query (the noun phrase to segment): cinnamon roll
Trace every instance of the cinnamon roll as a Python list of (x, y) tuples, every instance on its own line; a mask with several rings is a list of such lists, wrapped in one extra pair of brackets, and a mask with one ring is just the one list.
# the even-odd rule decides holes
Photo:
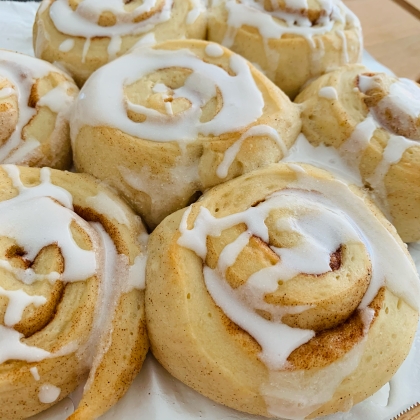
[(149, 44), (171, 39), (191, 38), (204, 39), (206, 35), (206, 9), (204, 0), (51, 0), (43, 0), (36, 16), (33, 34), (35, 55), (53, 63), (57, 62), (71, 73), (79, 87), (98, 68), (138, 45)]
[(0, 163), (10, 163), (38, 167), (47, 166), (59, 169), (65, 169), (71, 166), (71, 153), (69, 129), (69, 110), (78, 93), (78, 89), (71, 78), (65, 73), (49, 63), (29, 56), (0, 49)]
[(417, 328), (420, 288), (416, 270), (406, 248), (393, 228), (364, 192), (333, 177), (325, 171), (307, 165), (277, 163), (242, 176), (211, 189), (196, 203), (167, 217), (150, 236), (146, 275), (146, 319), (153, 354), (172, 375), (215, 401), (244, 412), (285, 419), (311, 418), (347, 410), (379, 389), (388, 381), (408, 354)]
[(144, 315), (145, 246), (148, 237), (140, 220), (122, 200), (89, 175), (56, 171), (48, 168), (39, 169), (5, 165), (0, 168), (0, 414), (3, 419), (23, 419), (42, 411), (72, 392), (81, 381), (87, 378), (82, 399), (77, 409), (68, 419), (72, 420), (97, 418), (114, 404), (126, 391), (142, 364), (148, 349)]
[(361, 26), (357, 17), (339, 0), (214, 0), (209, 11), (208, 39), (221, 43), (256, 64), (288, 95), (292, 98), (296, 96), (302, 86), (309, 80), (344, 64), (360, 62), (363, 45)]
[(303, 132), (309, 141), (316, 146), (322, 143), (337, 149), (349, 165), (361, 177), (366, 188), (370, 190), (376, 201), (394, 225), (405, 243), (420, 240), (420, 101), (420, 86), (407, 79), (400, 79), (380, 73), (373, 73), (361, 65), (348, 66), (323, 76), (311, 84), (296, 98), (296, 102), (302, 104)]
[(195, 40), (167, 41), (154, 47), (138, 49), (102, 67), (85, 84), (75, 105), (71, 120), (71, 132), (75, 165), (78, 171), (89, 173), (107, 182), (120, 191), (151, 228), (155, 227), (164, 217), (197, 199), (197, 195), (208, 188), (249, 171), (281, 159), (293, 143), (300, 131), (299, 109), (271, 82), (243, 58), (216, 44)]

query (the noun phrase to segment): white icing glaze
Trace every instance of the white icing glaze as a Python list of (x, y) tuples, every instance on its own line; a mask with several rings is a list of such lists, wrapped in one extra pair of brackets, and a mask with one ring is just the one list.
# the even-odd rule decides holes
[[(122, 37), (128, 35), (140, 35), (154, 30), (156, 25), (168, 21), (172, 14), (173, 0), (162, 0), (164, 6), (160, 8), (160, 0), (146, 0), (132, 11), (125, 10), (125, 1), (105, 0), (84, 0), (80, 2), (75, 11), (71, 8), (68, 0), (57, 0), (50, 7), (49, 14), (55, 26), (60, 32), (70, 36), (86, 38), (82, 55), (82, 63), (85, 63), (91, 40), (95, 37), (110, 37), (108, 48), (109, 59), (113, 60), (121, 50)], [(187, 16), (187, 23), (191, 25), (204, 10), (202, 0), (192, 0), (193, 8)], [(117, 22), (110, 26), (102, 26), (97, 23), (103, 12), (112, 12)], [(142, 19), (143, 14), (146, 18)]]
[(33, 138), (28, 138), (17, 148), (13, 151), (4, 159), (3, 163), (8, 164), (12, 164), (20, 162), (25, 158), (29, 158), (33, 152), (37, 150), (37, 149), (41, 144), (39, 141)]
[(24, 310), (28, 306), (32, 304), (36, 307), (38, 307), (46, 303), (46, 298), (42, 296), (32, 296), (28, 294), (22, 290), (16, 290), (12, 291), (6, 290), (0, 287), (0, 296), (6, 296), (9, 300), (8, 305), (4, 317), (4, 323), (6, 327), (11, 327), (20, 322), (22, 318)]
[[(392, 107), (400, 110), (404, 113), (414, 118), (419, 118), (420, 114), (420, 87), (415, 82), (404, 78), (402, 78), (392, 84), (391, 83), (389, 95), (385, 99), (385, 100), (392, 103)], [(377, 105), (380, 107), (381, 105)]]
[(147, 252), (147, 248), (149, 236), (146, 232), (140, 234), (137, 238), (141, 248), (141, 254), (136, 257), (133, 265), (129, 267), (128, 281), (127, 286), (125, 292), (129, 292), (134, 289), (144, 290), (146, 286), (146, 274)]
[(277, 39), (281, 38), (283, 34), (293, 34), (305, 37), (313, 45), (312, 37), (316, 35), (322, 35), (331, 31), (334, 27), (336, 23), (343, 23), (348, 20), (349, 24), (354, 27), (360, 29), (360, 22), (353, 16), (348, 19), (348, 9), (337, 2), (330, 1), (322, 2), (326, 12), (314, 26), (305, 15), (298, 13), (298, 9), (307, 9), (307, 3), (304, 7), (294, 0), (288, 7), (297, 11), (296, 13), (289, 12), (285, 12), (278, 10), (266, 11), (262, 2), (255, 0), (242, 0), (238, 3), (234, 0), (225, 0), (224, 3), (228, 13), (228, 28), (222, 44), (230, 48), (233, 44), (237, 29), (245, 25), (251, 26), (257, 28), (263, 38), (267, 39), (272, 38)]
[(67, 39), (61, 43), (59, 47), (59, 50), (62, 52), (67, 52), (71, 51), (74, 47), (75, 43), (74, 39)]
[(51, 384), (44, 384), (39, 388), (38, 397), (40, 402), (42, 403), (49, 404), (55, 402), (58, 398), (61, 392), (61, 389)]
[(119, 223), (124, 225), (129, 226), (129, 221), (126, 213), (123, 207), (114, 201), (109, 195), (102, 191), (95, 196), (89, 197), (86, 199), (86, 203), (99, 213), (107, 216), (108, 218), (116, 220)]
[(336, 31), (337, 35), (341, 38), (342, 42), (342, 65), (345, 65), (349, 63), (348, 47), (347, 43), (347, 39), (345, 34), (344, 31)]
[[(205, 53), (210, 57), (221, 57), (224, 53), (223, 48), (219, 45), (215, 43), (210, 43), (206, 46), (205, 51)], [(1, 90), (0, 92), (1, 94)]]
[[(378, 114), (386, 114), (387, 110), (392, 109), (394, 116), (402, 126), (412, 123), (412, 119), (418, 118), (420, 113), (420, 89), (415, 83), (405, 79), (401, 79), (391, 84), (389, 95), (385, 96), (375, 107), (371, 108), (367, 117), (357, 125), (352, 134), (341, 146), (339, 150), (346, 162), (354, 171), (358, 171), (362, 156), (377, 129), (383, 129), (389, 132), (389, 138), (381, 160), (374, 172), (367, 180), (374, 189), (374, 196), (389, 219), (391, 214), (388, 214), (387, 195), (385, 184), (385, 178), (391, 166), (400, 162), (405, 151), (411, 147), (419, 147), (419, 142), (408, 139), (402, 136), (396, 136), (381, 124)], [(355, 90), (359, 90), (363, 93), (367, 93), (370, 89), (380, 88), (380, 80), (378, 75), (358, 75), (358, 86)]]
[[(214, 217), (206, 208), (201, 207), (192, 229), (187, 229), (187, 221), (191, 208), (185, 212), (179, 228), (181, 233), (178, 243), (194, 252), (205, 261), (207, 251), (207, 236), (220, 236), (223, 230), (242, 223), (247, 226), (247, 230), (221, 252), (217, 266), (214, 270), (206, 266), (203, 270), (206, 286), (215, 303), (238, 325), (256, 339), (263, 349), (259, 357), (272, 371), (284, 367), (288, 356), (295, 349), (313, 337), (314, 332), (291, 328), (281, 323), (281, 318), (290, 308), (274, 307), (264, 302), (264, 296), (276, 290), (279, 279), (287, 281), (301, 272), (319, 274), (331, 271), (329, 264), (331, 254), (342, 244), (348, 242), (362, 242), (369, 253), (372, 264), (372, 280), (359, 306), (364, 311), (384, 285), (415, 308), (419, 308), (420, 288), (417, 273), (407, 254), (367, 206), (363, 198), (354, 195), (346, 184), (335, 179), (319, 180), (308, 175), (302, 167), (296, 164), (288, 164), (296, 173), (298, 181), (290, 182), (286, 189), (272, 194), (261, 203), (242, 212), (219, 218)], [(225, 280), (226, 269), (233, 264), (252, 234), (269, 243), (268, 229), (264, 221), (273, 208), (286, 208), (294, 214), (279, 220), (281, 230), (293, 231), (301, 235), (300, 243), (292, 248), (270, 248), (281, 257), (278, 263), (253, 274), (243, 286), (232, 289)], [(256, 313), (255, 308), (269, 312), (274, 322), (268, 321)], [(368, 325), (372, 319), (370, 312), (361, 317)], [(302, 207), (306, 210), (301, 215)]]
[(82, 52), (82, 57), (81, 62), (84, 63), (86, 62), (86, 57), (90, 47), (91, 42), (91, 38), (87, 38), (84, 44), (84, 46)]
[(8, 97), (12, 95), (15, 95), (16, 93), (15, 89), (14, 89), (10, 87), (8, 87), (0, 89), (0, 99), (2, 99)]
[(216, 173), (219, 178), (225, 178), (228, 174), (229, 169), (231, 165), (235, 159), (240, 150), (243, 143), (247, 138), (255, 136), (256, 137), (266, 136), (274, 140), (277, 144), (281, 150), (283, 156), (287, 156), (287, 148), (280, 136), (278, 132), (273, 128), (269, 126), (265, 125), (258, 125), (252, 127), (245, 132), (236, 142), (225, 151), (223, 160), (217, 168)]
[(73, 102), (73, 97), (69, 95), (69, 89), (71, 88), (71, 84), (69, 82), (65, 82), (60, 84), (51, 90), (42, 97), (38, 102), (38, 106), (46, 106), (55, 113), (60, 114), (66, 114), (68, 113)]
[(367, 75), (360, 74), (358, 77), (358, 87), (355, 88), (356, 91), (360, 89), (361, 92), (366, 94), (369, 90), (377, 88), (381, 87), (380, 86), (379, 79), (378, 75), (367, 76)]
[[(262, 115), (264, 104), (262, 95), (256, 85), (247, 62), (241, 56), (233, 55), (230, 60), (230, 66), (235, 75), (231, 76), (225, 70), (211, 63), (207, 63), (187, 49), (175, 51), (159, 50), (145, 47), (137, 49), (99, 69), (85, 84), (74, 109), (71, 127), (71, 134), (74, 141), (80, 128), (86, 125), (112, 126), (133, 136), (161, 142), (176, 141), (180, 143), (194, 142), (200, 134), (206, 136), (212, 135), (217, 136), (223, 133), (237, 131), (252, 123)], [(170, 92), (173, 98), (185, 98), (192, 104), (187, 110), (176, 115), (169, 113), (164, 114), (156, 110), (129, 102), (124, 95), (124, 87), (157, 70), (172, 67), (181, 67), (193, 70), (183, 86)], [(203, 106), (216, 95), (216, 86), (224, 99), (224, 106), (213, 119), (207, 122), (200, 121)], [(127, 109), (146, 116), (146, 120), (138, 124), (127, 117)], [(240, 106), (243, 96), (248, 98), (247, 107)], [(112, 107), (110, 102), (108, 98), (112, 98)], [(108, 87), (105, 91), (102, 86)]]
[[(37, 108), (33, 108), (28, 105), (32, 87), (36, 80), (45, 77), (51, 72), (62, 73), (61, 71), (47, 62), (27, 56), (9, 51), (0, 50), (0, 75), (10, 81), (14, 85), (13, 92), (8, 89), (3, 89), (5, 96), (16, 95), (18, 103), (18, 121), (14, 131), (8, 140), (0, 149), (0, 162), (16, 163), (35, 150), (41, 144), (35, 139), (22, 140), (22, 129), (27, 125), (37, 112)], [(61, 116), (61, 111), (67, 110), (72, 99), (67, 93), (68, 83), (61, 86), (57, 86), (53, 91), (48, 93), (38, 101), (37, 106), (43, 106), (42, 101), (45, 100), (44, 105), (51, 106), (53, 111), (60, 113), (57, 118), (57, 122)], [(61, 104), (62, 99), (65, 103)]]
[(29, 368), (30, 372), (35, 380), (35, 381), (39, 381), (40, 380), (40, 376), (37, 368), (36, 366), (34, 367)]
[(289, 150), (288, 155), (282, 159), (282, 162), (293, 162), (306, 163), (328, 171), (333, 174), (338, 178), (352, 184), (362, 187), (363, 185), (359, 170), (348, 164), (339, 152), (333, 147), (328, 147), (321, 143), (318, 147), (314, 147), (306, 138), (303, 134), (300, 134), (294, 144)]
[[(87, 223), (73, 212), (72, 197), (68, 191), (51, 183), (50, 176), (50, 169), (44, 167), (40, 172), (40, 183), (32, 187), (25, 187), (20, 178), (20, 173), (18, 167), (4, 164), (3, 168), (11, 180), (13, 187), (17, 189), (18, 194), (13, 198), (0, 202), (0, 236), (7, 237), (15, 240), (17, 245), (24, 249), (26, 260), (33, 261), (42, 249), (52, 244), (56, 244), (59, 248), (65, 262), (63, 273), (51, 272), (47, 274), (36, 274), (32, 268), (22, 269), (13, 267), (9, 261), (0, 259), (0, 269), (5, 270), (26, 284), (30, 284), (35, 281), (46, 280), (53, 282), (59, 279), (63, 281), (78, 281), (83, 280), (95, 274), (97, 270), (97, 263), (94, 251), (86, 251), (78, 247), (71, 233), (70, 226), (73, 221), (79, 224), (90, 236), (94, 250), (97, 245), (96, 237)], [(28, 362), (38, 361), (47, 357), (51, 354), (39, 348), (27, 346), (19, 340), (24, 336), (11, 328), (1, 327), (0, 339), (2, 343), (0, 347), (4, 348), (0, 356), (0, 363), (10, 359), (26, 360)], [(0, 294), (9, 298), (4, 322), (8, 326), (12, 326), (21, 320), (24, 309), (31, 304), (38, 306), (47, 302), (44, 296), (31, 296), (22, 291), (7, 291), (1, 288)], [(66, 350), (61, 348), (58, 352)]]
[(349, 164), (357, 168), (358, 168), (364, 151), (368, 146), (373, 135), (376, 129), (379, 127), (377, 122), (370, 113), (363, 121), (356, 126), (353, 132), (349, 138), (343, 143), (339, 149), (340, 152)]
[[(50, 170), (46, 168), (41, 169), (41, 183), (34, 187), (25, 187), (20, 180), (18, 167), (4, 164), (3, 168), (11, 179), (14, 187), (18, 190), (19, 194), (14, 198), (0, 202), (1, 217), (0, 235), (12, 238), (26, 251), (25, 259), (33, 260), (44, 247), (56, 243), (60, 249), (65, 261), (78, 261), (78, 264), (65, 264), (64, 272), (59, 277), (64, 281), (78, 281), (83, 280), (95, 274), (96, 268), (95, 251), (87, 251), (78, 247), (74, 240), (70, 230), (70, 224), (75, 221), (88, 232), (92, 232), (88, 224), (73, 211), (72, 197), (66, 190), (51, 183), (50, 178)], [(20, 271), (12, 269), (15, 275), (26, 283), (30, 283), (33, 276), (31, 269), (24, 270), (27, 275), (19, 277)], [(90, 235), (94, 248), (96, 247), (95, 235)]]
[(129, 269), (128, 287), (127, 290), (128, 292), (134, 289), (144, 290), (146, 285), (146, 272), (147, 254), (143, 254), (136, 257), (133, 265)]
[(190, 0), (192, 6), (192, 10), (188, 13), (186, 20), (187, 25), (190, 25), (194, 23), (200, 15), (206, 11), (206, 6), (204, 0)]
[(385, 177), (392, 165), (398, 163), (401, 159), (406, 150), (412, 147), (419, 147), (419, 143), (415, 141), (409, 140), (401, 136), (390, 135), (388, 142), (383, 154), (382, 160), (377, 166), (372, 176), (367, 179), (367, 180), (374, 189), (376, 198), (380, 200), (383, 206), (386, 208), (387, 196), (385, 185)]
[(362, 356), (366, 341), (366, 339), (362, 339), (359, 343), (350, 350), (344, 357), (322, 369), (311, 376), (304, 374), (304, 371), (298, 370), (291, 373), (282, 371), (278, 372), (270, 370), (268, 383), (261, 388), (261, 393), (266, 401), (269, 414), (276, 417), (290, 419), (302, 419), (320, 407), (332, 398), (336, 389), (346, 377), (352, 373), (358, 366)]
[(35, 362), (40, 361), (50, 356), (50, 353), (40, 348), (29, 346), (19, 341), (23, 338), (23, 334), (20, 333), (11, 328), (0, 325), (0, 364), (10, 360), (23, 360), (29, 362)]
[(140, 38), (138, 42), (131, 48), (129, 52), (139, 47), (150, 46), (152, 46), (156, 44), (157, 42), (155, 36), (156, 35), (152, 32), (150, 33), (148, 33)]
[(176, 159), (174, 164), (164, 182), (151, 171), (149, 167), (145, 166), (141, 167), (138, 171), (131, 170), (122, 166), (118, 167), (122, 179), (130, 188), (147, 194), (150, 198), (153, 212), (159, 217), (158, 215), (166, 215), (167, 207), (176, 206), (180, 197), (191, 195), (191, 189), (195, 186), (199, 190), (199, 183), (198, 162), (191, 162), (185, 158), (185, 154), (181, 153)]
[(321, 88), (318, 93), (318, 97), (334, 100), (338, 99), (338, 93), (336, 89), (334, 87), (330, 86), (326, 86), (326, 87)]
[(118, 53), (121, 49), (122, 42), (122, 38), (119, 36), (116, 36), (112, 37), (109, 43), (108, 48), (109, 59), (112, 60), (116, 58)]
[[(124, 1), (106, 0), (83, 0), (74, 12), (69, 4), (68, 0), (56, 0), (50, 7), (49, 14), (54, 24), (59, 31), (68, 35), (90, 39), (94, 37), (109, 37), (139, 34), (148, 32), (154, 28), (157, 24), (167, 21), (171, 16), (171, 12), (173, 0), (166, 0), (160, 13), (154, 13), (153, 10), (158, 4), (158, 0), (146, 0), (132, 11), (128, 12), (124, 7)], [(116, 24), (111, 26), (101, 26), (97, 23), (101, 14), (107, 11), (112, 12), (116, 19)], [(150, 17), (135, 23), (134, 19), (139, 18), (142, 14), (152, 13)]]
[(84, 392), (88, 391), (95, 378), (97, 369), (112, 342), (111, 334), (113, 327), (112, 323), (117, 305), (118, 305), (120, 298), (127, 288), (129, 275), (129, 264), (128, 257), (123, 254), (119, 254), (112, 239), (101, 224), (96, 222), (91, 222), (90, 225), (97, 233), (100, 243), (100, 251), (101, 269), (98, 273), (101, 285), (97, 303), (93, 325), (88, 342), (78, 350), (78, 355), (90, 368), (89, 376), (84, 388)]

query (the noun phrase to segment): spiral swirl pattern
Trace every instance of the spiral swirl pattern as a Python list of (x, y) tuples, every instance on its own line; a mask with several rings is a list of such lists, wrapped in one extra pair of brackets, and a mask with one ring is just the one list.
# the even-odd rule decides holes
[[(74, 390), (83, 376), (90, 373), (79, 408), (70, 418), (74, 420), (98, 417), (121, 397), (140, 368), (147, 351), (147, 339), (143, 325), (144, 249), (135, 237), (145, 233), (141, 223), (125, 205), (93, 179), (85, 175), (62, 173), (45, 168), (40, 170), (6, 165), (1, 168), (0, 282), (0, 350), (1, 417), (11, 419), (26, 418), (45, 409)], [(16, 404), (23, 391), (25, 396), (25, 404)]]
[[(297, 136), (300, 126), (298, 111), (283, 93), (241, 57), (218, 45), (201, 41), (169, 41), (156, 47), (138, 49), (100, 69), (84, 86), (74, 109), (71, 127), (75, 163), (78, 170), (106, 179), (123, 192), (152, 228), (164, 217), (187, 204), (195, 193), (254, 168), (279, 160), (285, 153)], [(109, 138), (109, 132), (113, 132), (113, 138)], [(112, 106), (108, 105), (112, 97)]]
[[(396, 369), (409, 350), (416, 330), (420, 291), (416, 270), (403, 244), (380, 213), (361, 192), (335, 179), (327, 173), (306, 165), (278, 164), (248, 174), (210, 190), (199, 202), (167, 218), (152, 234), (147, 272), (146, 313), (152, 348), (157, 359), (175, 376), (216, 401), (250, 413), (293, 419), (323, 415), (346, 409), (370, 395), (390, 379), (392, 372), (381, 371), (380, 364), (386, 363)], [(398, 331), (403, 319), (409, 326), (409, 339), (405, 338), (404, 351), (399, 347), (404, 333)], [(179, 337), (173, 345), (160, 332), (163, 323), (169, 322), (169, 335)], [(193, 366), (189, 367), (181, 359), (182, 355)], [(387, 343), (378, 350), (380, 339)], [(167, 288), (164, 297), (162, 286)]]
[(0, 162), (34, 166), (48, 166), (60, 169), (67, 169), (71, 162), (71, 156), (68, 121), (69, 109), (77, 94), (78, 90), (73, 81), (62, 71), (46, 62), (24, 55), (0, 49)]
[(36, 55), (49, 61), (60, 61), (72, 74), (78, 84), (82, 85), (89, 75), (99, 67), (123, 54), (135, 46), (145, 44), (152, 44), (166, 39), (191, 38), (204, 39), (206, 30), (205, 5), (203, 0), (190, 0), (186, 1), (174, 0), (132, 0), (128, 1), (118, 0), (44, 0), (39, 9), (34, 30), (34, 43)]
[(261, 67), (268, 77), (272, 80), (287, 94), (293, 98), (307, 81), (326, 72), (333, 67), (360, 61), (363, 43), (360, 23), (357, 18), (341, 1), (295, 0), (225, 0), (213, 2), (209, 12), (209, 40), (221, 43)]
[(364, 67), (355, 65), (338, 70), (322, 77), (306, 88), (295, 101), (303, 104), (303, 132), (311, 143), (318, 145), (322, 142), (337, 149), (353, 172), (362, 179), (363, 184), (372, 192), (372, 196), (394, 225), (405, 242), (412, 242), (420, 239), (420, 226), (417, 215), (420, 193), (420, 182), (418, 164), (420, 156), (419, 133), (418, 129), (420, 122), (420, 87), (414, 82), (404, 79), (400, 79), (379, 73), (373, 73)]

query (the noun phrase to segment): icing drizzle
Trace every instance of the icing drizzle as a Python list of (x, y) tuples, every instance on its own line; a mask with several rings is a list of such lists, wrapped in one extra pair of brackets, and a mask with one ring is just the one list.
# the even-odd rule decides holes
[[(255, 338), (262, 348), (260, 358), (272, 371), (283, 368), (291, 352), (314, 336), (312, 331), (291, 328), (281, 323), (281, 316), (290, 312), (290, 308), (278, 307), (266, 303), (263, 296), (277, 289), (279, 280), (287, 281), (301, 272), (319, 274), (331, 271), (329, 264), (331, 254), (342, 244), (348, 242), (363, 243), (369, 253), (372, 264), (372, 280), (359, 306), (359, 310), (366, 311), (381, 287), (385, 285), (415, 308), (419, 306), (420, 290), (416, 270), (401, 247), (366, 205), (363, 199), (351, 193), (347, 184), (337, 180), (322, 180), (309, 176), (301, 166), (288, 164), (297, 174), (298, 180), (290, 183), (287, 189), (274, 193), (263, 202), (242, 212), (219, 218), (214, 217), (205, 207), (201, 207), (192, 229), (187, 229), (187, 222), (191, 207), (185, 212), (179, 228), (181, 233), (178, 244), (194, 251), (204, 261), (207, 254), (207, 236), (217, 237), (226, 229), (244, 222), (248, 229), (221, 252), (217, 266), (214, 270), (206, 266), (203, 270), (206, 286), (215, 302), (229, 318)], [(271, 210), (281, 208), (292, 209), (293, 216), (278, 219), (282, 230), (300, 233), (301, 237), (299, 245), (292, 248), (271, 248), (280, 258), (279, 263), (252, 274), (245, 284), (233, 290), (225, 280), (226, 270), (235, 262), (237, 257), (253, 235), (269, 243), (268, 229), (264, 221)], [(256, 308), (270, 313), (273, 321), (268, 321), (255, 313)], [(300, 214), (302, 206), (306, 211)]]
[[(149, 48), (144, 47), (120, 58), (101, 68), (85, 84), (74, 109), (72, 121), (72, 139), (76, 139), (79, 129), (84, 125), (101, 125), (114, 127), (133, 136), (161, 142), (176, 141), (180, 143), (187, 143), (195, 141), (199, 134), (207, 136), (217, 136), (223, 133), (236, 131), (255, 121), (262, 115), (264, 104), (262, 95), (256, 85), (246, 60), (236, 54), (230, 57), (230, 67), (235, 74), (231, 75), (216, 65), (205, 62), (191, 51), (186, 49), (174, 51)], [(124, 87), (149, 74), (170, 67), (182, 67), (193, 71), (187, 78), (183, 86), (172, 90), (161, 83), (155, 84), (155, 90), (165, 88), (160, 92), (165, 99), (169, 96), (175, 100), (183, 97), (191, 104), (186, 110), (175, 115), (171, 112), (165, 113), (129, 101), (124, 94)], [(200, 121), (203, 106), (217, 94), (218, 89), (224, 99), (222, 108), (212, 120), (205, 122)], [(127, 115), (127, 110), (145, 116), (145, 121), (140, 123), (132, 121)], [(245, 107), (238, 106), (243, 96), (247, 97), (249, 106)], [(113, 97), (112, 107), (109, 103), (108, 97)], [(108, 86), (106, 92), (101, 86)]]
[(40, 106), (46, 106), (59, 115), (64, 116), (73, 100), (73, 96), (67, 92), (70, 86), (69, 81), (59, 85), (50, 91), (39, 100), (35, 107), (28, 106), (32, 88), (37, 79), (40, 79), (53, 72), (58, 73), (62, 73), (59, 69), (44, 61), (20, 54), (8, 51), (0, 50), (0, 75), (8, 80), (14, 87), (0, 90), (0, 98), (5, 98), (9, 96), (15, 96), (18, 103), (18, 120), (15, 128), (7, 142), (0, 147), (0, 161), (8, 163), (18, 163), (35, 150), (41, 144), (35, 139), (28, 138), (24, 141), (22, 137), (22, 130), (38, 112), (37, 108)]
[[(84, 63), (92, 39), (96, 37), (109, 37), (108, 53), (110, 61), (116, 58), (121, 51), (122, 37), (129, 35), (136, 35), (149, 34), (156, 29), (157, 25), (168, 21), (172, 16), (172, 11), (174, 0), (145, 0), (131, 10), (127, 8), (125, 0), (84, 0), (79, 3), (74, 11), (71, 6), (69, 0), (56, 0), (50, 5), (49, 15), (55, 26), (61, 33), (75, 37), (82, 37), (86, 39), (83, 50), (82, 63)], [(186, 15), (186, 24), (191, 26), (206, 9), (204, 0), (190, 0), (190, 9)], [(114, 20), (113, 25), (100, 25), (100, 18), (105, 13), (111, 13)], [(70, 40), (66, 40), (60, 46), (60, 51), (67, 52), (73, 48), (74, 44), (70, 44)], [(41, 51), (36, 51), (37, 56), (41, 56)]]

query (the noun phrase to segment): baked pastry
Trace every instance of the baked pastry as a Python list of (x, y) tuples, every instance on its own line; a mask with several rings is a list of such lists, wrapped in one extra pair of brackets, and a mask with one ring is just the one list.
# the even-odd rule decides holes
[(78, 93), (78, 89), (71, 78), (61, 70), (47, 62), (21, 54), (0, 49), (0, 162), (39, 167), (47, 166), (59, 169), (65, 169), (71, 166), (71, 151), (68, 119), (70, 107)]
[(98, 181), (88, 175), (56, 171), (48, 168), (39, 169), (5, 165), (0, 167), (0, 365), (0, 418), (9, 420), (25, 418), (44, 410), (70, 393), (89, 374), (82, 399), (76, 411), (68, 418), (72, 420), (95, 419), (110, 408), (125, 392), (140, 369), (148, 349), (144, 315), (144, 290), (145, 242), (147, 235), (140, 220), (125, 203)]
[(294, 0), (213, 0), (209, 13), (208, 39), (222, 44), (243, 56), (260, 67), (270, 79), (276, 83), (284, 92), (292, 98), (296, 96), (302, 86), (309, 80), (344, 64), (360, 62), (363, 48), (362, 32), (359, 20), (340, 0), (310, 0), (306, 1)]
[(166, 41), (154, 47), (138, 49), (99, 69), (86, 83), (75, 105), (71, 120), (71, 132), (75, 165), (78, 171), (89, 173), (105, 181), (120, 191), (142, 217), (150, 228), (154, 228), (164, 217), (196, 200), (199, 193), (210, 187), (254, 169), (280, 160), (299, 134), (301, 127), (298, 108), (271, 82), (243, 58), (216, 44), (197, 40)]
[(390, 379), (409, 352), (417, 327), (419, 303), (419, 281), (412, 259), (394, 229), (363, 191), (339, 181), (326, 172), (308, 165), (277, 163), (242, 176), (209, 190), (198, 202), (167, 217), (150, 236), (146, 276), (146, 317), (151, 348), (155, 357), (172, 375), (213, 400), (244, 412), (285, 419), (310, 418), (347, 410), (379, 389)]
[(126, 0), (43, 0), (36, 16), (33, 34), (35, 55), (50, 62), (57, 62), (70, 72), (78, 85), (82, 86), (91, 73), (103, 65), (128, 51), (137, 45), (150, 44), (170, 39), (193, 38), (204, 39), (206, 35), (206, 8), (203, 0)]
[(325, 144), (336, 148), (354, 171), (361, 176), (363, 183), (372, 193), (376, 201), (397, 229), (399, 234), (406, 243), (420, 240), (420, 146), (420, 86), (406, 79), (400, 79), (380, 73), (373, 73), (361, 65), (346, 66), (323, 76), (311, 84), (296, 98), (296, 102), (302, 104), (303, 133), (313, 145)]

